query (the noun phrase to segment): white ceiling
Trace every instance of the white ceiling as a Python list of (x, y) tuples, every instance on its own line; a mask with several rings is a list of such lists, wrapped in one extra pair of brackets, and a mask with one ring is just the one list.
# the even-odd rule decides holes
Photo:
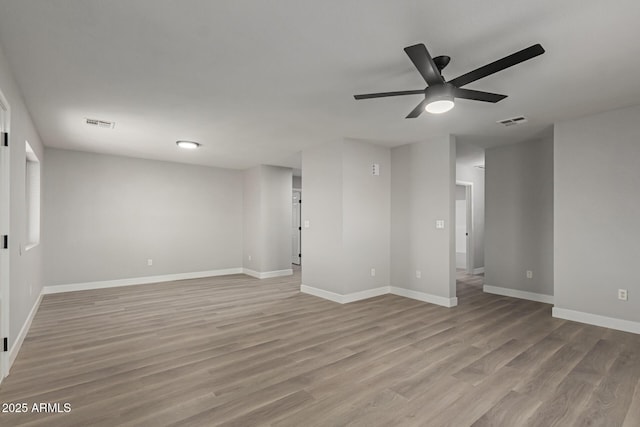
[[(59, 0), (37, 1), (0, 0), (0, 41), (46, 146), (243, 169), (260, 163), (300, 167), (300, 149), (345, 137), (370, 140), (390, 147), (452, 132), (461, 140), (485, 147), (525, 140), (543, 132), (554, 122), (596, 112), (640, 103), (640, 3), (636, 0), (441, 1), (421, 0), (280, 0), (276, 1), (218, 0)], [(402, 49), (422, 41), (433, 55), (447, 54), (453, 59), (443, 73), (447, 80), (533, 44), (542, 43), (546, 54), (467, 86), (474, 89), (507, 94), (508, 98), (495, 105), (459, 99), (453, 111), (441, 116), (425, 114), (414, 120), (403, 119), (418, 104), (422, 95), (355, 101), (352, 94), (424, 88), (425, 84)], [(204, 147), (194, 152), (179, 151), (174, 143), (178, 138), (200, 141)], [(116, 121), (114, 130), (91, 128), (84, 124), (85, 117)], [(530, 120), (527, 124), (503, 128), (495, 121), (523, 114)]]

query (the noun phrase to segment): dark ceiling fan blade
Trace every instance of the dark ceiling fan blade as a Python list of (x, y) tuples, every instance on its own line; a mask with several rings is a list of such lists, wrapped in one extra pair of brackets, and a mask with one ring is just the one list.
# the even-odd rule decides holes
[(404, 48), (404, 50), (429, 86), (445, 83), (444, 80), (431, 56), (426, 48), (424, 44), (418, 44)]
[(410, 118), (417, 118), (421, 113), (425, 111), (425, 107), (427, 102), (426, 98), (416, 106), (406, 117), (407, 119)]
[(420, 94), (424, 94), (426, 90), (410, 90), (406, 91), (387, 92), (379, 93), (374, 93), (368, 94), (354, 95), (355, 100), (366, 99), (397, 96), (410, 95)]
[(507, 97), (507, 95), (504, 95), (481, 91), (479, 91), (461, 88), (455, 88), (454, 93), (455, 98), (460, 98), (487, 102), (496, 103)]
[(472, 82), (503, 70), (540, 55), (546, 52), (540, 44), (536, 44), (484, 66), (460, 76), (448, 82), (457, 87), (461, 87)]

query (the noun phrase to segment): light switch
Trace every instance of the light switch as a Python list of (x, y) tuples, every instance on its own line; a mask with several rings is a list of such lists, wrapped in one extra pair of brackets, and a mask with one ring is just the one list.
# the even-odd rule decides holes
[(310, 226), (310, 221), (308, 220), (304, 220), (304, 228), (309, 228)]
[(443, 220), (436, 220), (436, 229), (444, 229), (445, 227), (445, 221)]
[(372, 175), (377, 176), (381, 175), (380, 174), (380, 165), (376, 163), (372, 164)]

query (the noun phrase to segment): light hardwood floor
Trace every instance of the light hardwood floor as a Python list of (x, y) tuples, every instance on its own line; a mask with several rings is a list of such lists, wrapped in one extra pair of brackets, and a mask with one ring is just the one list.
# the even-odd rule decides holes
[(299, 293), (300, 276), (298, 269), (293, 277), (259, 280), (240, 275), (51, 295), (45, 297), (11, 373), (0, 388), (0, 402), (54, 402), (71, 404), (71, 413), (0, 414), (1, 426), (246, 426), (263, 425), (286, 426), (618, 426), (640, 426), (640, 336), (552, 318), (550, 305), (482, 293), (481, 277), (461, 275), (458, 286), (459, 306), (450, 309), (392, 295), (341, 305)]

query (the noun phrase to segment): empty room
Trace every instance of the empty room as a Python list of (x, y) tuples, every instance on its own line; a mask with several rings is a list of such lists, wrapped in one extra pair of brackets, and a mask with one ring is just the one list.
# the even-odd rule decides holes
[(0, 426), (615, 426), (640, 427), (640, 280), (634, 265), (640, 261), (640, 28), (640, 3), (633, 1), (486, 1), (282, 0), (270, 2), (219, 0), (0, 0)]

